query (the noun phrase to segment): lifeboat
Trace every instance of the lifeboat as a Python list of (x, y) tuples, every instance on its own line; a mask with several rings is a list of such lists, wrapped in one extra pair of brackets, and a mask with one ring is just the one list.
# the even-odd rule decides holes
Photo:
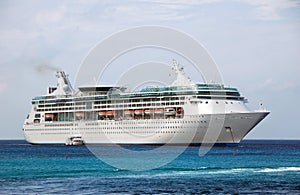
[(100, 116), (105, 116), (106, 115), (106, 111), (99, 111), (98, 114)]
[(109, 116), (113, 116), (114, 115), (114, 111), (110, 110), (108, 111), (106, 111), (106, 115)]
[(76, 120), (82, 120), (84, 117), (84, 112), (76, 112), (75, 114)]
[(176, 113), (176, 112), (175, 108), (169, 107), (171, 108), (165, 108), (165, 112), (164, 110), (165, 115), (175, 115)]
[(153, 114), (154, 113), (154, 109), (145, 109), (144, 112), (146, 115)]
[(155, 114), (163, 114), (164, 112), (163, 108), (156, 108), (155, 110)]
[(45, 118), (49, 119), (49, 118), (53, 119), (54, 115), (55, 114), (50, 113), (46, 113), (48, 114), (45, 114)]
[(65, 145), (68, 146), (75, 146), (84, 145), (84, 141), (82, 137), (80, 136), (74, 136), (70, 137), (66, 140)]
[(75, 115), (77, 117), (83, 117), (84, 116), (84, 112), (76, 112)]
[(142, 110), (138, 110), (140, 109), (134, 111), (135, 116), (136, 115), (142, 115), (144, 111)]
[(125, 109), (124, 114), (128, 116), (128, 115), (132, 116), (134, 112), (133, 110), (126, 110)]

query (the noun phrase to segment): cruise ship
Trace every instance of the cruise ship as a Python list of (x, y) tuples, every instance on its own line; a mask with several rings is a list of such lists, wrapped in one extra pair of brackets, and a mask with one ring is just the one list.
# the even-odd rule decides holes
[(57, 87), (48, 87), (48, 94), (32, 98), (32, 110), (23, 124), (23, 132), (26, 140), (32, 144), (60, 144), (73, 145), (69, 142), (74, 138), (79, 142), (86, 144), (204, 144), (237, 144), (262, 120), (268, 115), (269, 111), (262, 108), (251, 112), (246, 105), (247, 99), (240, 95), (239, 91), (235, 88), (213, 83), (195, 83), (185, 76), (183, 68), (178, 64), (174, 64), (173, 68), (176, 78), (169, 86), (159, 87), (147, 87), (134, 91), (128, 91), (125, 87), (115, 86), (84, 86), (74, 90), (66, 74), (62, 71), (57, 71)]

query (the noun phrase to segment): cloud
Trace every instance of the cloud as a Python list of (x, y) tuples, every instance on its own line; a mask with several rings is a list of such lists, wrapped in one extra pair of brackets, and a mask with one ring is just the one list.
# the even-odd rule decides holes
[(268, 78), (257, 88), (260, 90), (265, 90), (275, 92), (293, 91), (296, 87), (297, 89), (297, 81), (288, 80), (282, 81), (277, 81), (272, 78)]
[(27, 48), (32, 45), (30, 43), (35, 40), (36, 40), (37, 36), (37, 32), (32, 32), (26, 31), (19, 29), (2, 29), (4, 30), (0, 30), (0, 58), (0, 63), (2, 66), (12, 60), (20, 58), (23, 54), (26, 49)]
[(296, 88), (297, 86), (295, 82), (289, 81), (285, 81), (281, 83), (276, 86), (275, 90), (280, 91), (278, 92), (282, 92), (292, 90)]
[(265, 88), (270, 86), (274, 84), (274, 82), (272, 78), (268, 78), (261, 84), (262, 85), (258, 87), (261, 88)]
[(255, 16), (257, 19), (264, 20), (278, 20), (283, 18), (280, 16), (280, 12), (287, 9), (292, 8), (299, 7), (300, 3), (299, 1), (285, 0), (238, 0), (238, 2), (245, 3), (251, 5), (255, 7)]
[(37, 13), (35, 17), (35, 20), (37, 24), (42, 25), (56, 24), (60, 22), (64, 19), (65, 13), (65, 9), (63, 8), (59, 8), (61, 9), (58, 9), (50, 11), (45, 11)]
[(120, 5), (116, 5), (112, 3), (107, 5), (104, 11), (106, 15), (112, 19), (113, 22), (117, 20), (121, 22), (126, 21), (132, 23), (140, 23), (153, 22), (170, 21), (168, 22), (183, 20), (190, 18), (191, 14), (188, 12), (184, 12), (190, 8), (189, 4), (175, 3), (164, 2), (156, 1), (152, 2), (144, 1), (135, 2), (131, 1), (131, 3), (122, 4)]
[[(185, 1), (179, 0), (153, 0), (151, 5), (154, 5), (162, 7), (168, 9), (169, 12), (176, 11), (188, 10), (194, 8), (195, 6), (199, 6), (208, 4), (227, 3), (235, 3), (233, 2), (249, 5), (254, 7), (254, 14), (253, 16), (255, 19), (267, 21), (268, 20), (277, 20), (282, 19), (282, 17), (280, 13), (281, 12), (287, 9), (292, 8), (299, 7), (300, 3), (299, 1), (289, 0), (232, 0), (231, 2), (226, 0), (189, 0)], [(145, 1), (143, 2), (147, 2), (149, 1)]]
[(5, 92), (7, 88), (7, 84), (3, 82), (1, 83), (0, 84), (0, 94), (4, 93)]

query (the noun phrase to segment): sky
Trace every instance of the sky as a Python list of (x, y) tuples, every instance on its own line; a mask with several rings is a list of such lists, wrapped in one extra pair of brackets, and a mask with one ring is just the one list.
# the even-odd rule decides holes
[[(260, 101), (272, 113), (245, 137), (249, 139), (300, 139), (299, 117), (300, 95), (300, 1), (294, 0), (160, 0), (148, 1), (144, 0), (136, 1), (131, 0), (123, 1), (70, 0), (64, 1), (54, 0), (44, 1), (0, 0), (0, 99), (1, 105), (0, 122), (0, 139), (23, 139), (22, 125), (31, 108), (31, 99), (36, 96), (45, 94), (48, 86), (56, 86), (55, 72), (46, 67), (56, 67), (67, 72), (73, 83), (83, 61), (90, 51), (100, 42), (111, 35), (122, 30), (140, 26), (151, 25), (169, 27), (186, 33), (195, 39), (205, 47), (218, 66), (225, 84), (236, 87), (249, 101), (248, 107), (254, 110), (258, 108)], [(111, 72), (117, 71), (117, 65)]]

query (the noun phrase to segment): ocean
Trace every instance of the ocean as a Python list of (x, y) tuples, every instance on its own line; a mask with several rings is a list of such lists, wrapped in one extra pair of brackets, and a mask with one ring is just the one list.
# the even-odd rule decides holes
[[(237, 146), (225, 147), (214, 147), (205, 156), (199, 156), (199, 147), (189, 147), (177, 158), (164, 166), (149, 170), (139, 171), (126, 170), (110, 166), (100, 160), (85, 146), (68, 147), (61, 145), (31, 145), (22, 140), (1, 140), (0, 145), (0, 194), (300, 194), (300, 140), (244, 140)], [(139, 151), (151, 151), (155, 155), (155, 146), (128, 146), (127, 149)], [(116, 151), (114, 146), (102, 146), (108, 156)], [(166, 149), (166, 155), (177, 150), (179, 146), (174, 146)], [(142, 162), (147, 165), (148, 158)]]

